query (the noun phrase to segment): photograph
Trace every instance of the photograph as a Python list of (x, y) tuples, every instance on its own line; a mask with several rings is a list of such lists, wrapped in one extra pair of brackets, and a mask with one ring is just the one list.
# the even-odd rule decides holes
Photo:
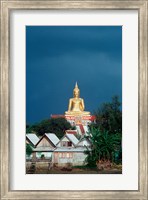
[(0, 200), (49, 199), (60, 200), (85, 200), (111, 200), (115, 199), (124, 200), (148, 200), (148, 181), (147, 177), (148, 161), (147, 154), (148, 150), (147, 125), (148, 114), (147, 110), (148, 104), (148, 80), (147, 76), (148, 62), (148, 52), (147, 43), (148, 35), (147, 0), (129, 1), (118, 0), (114, 1), (90, 0), (53, 0), (12, 0), (0, 0), (1, 11), (0, 15), (1, 27), (0, 31), (1, 67), (1, 96), (0, 149), (1, 173)]
[(27, 25), (25, 28), (26, 54), (26, 135), (25, 139), (26, 147), (26, 174), (122, 174), (122, 150), (122, 26), (65, 26), (43, 26)]

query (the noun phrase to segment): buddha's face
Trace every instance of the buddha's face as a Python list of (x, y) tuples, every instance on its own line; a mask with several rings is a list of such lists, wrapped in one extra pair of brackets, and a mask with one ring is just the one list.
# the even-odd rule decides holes
[(79, 91), (77, 90), (74, 91), (74, 96), (75, 98), (79, 98)]

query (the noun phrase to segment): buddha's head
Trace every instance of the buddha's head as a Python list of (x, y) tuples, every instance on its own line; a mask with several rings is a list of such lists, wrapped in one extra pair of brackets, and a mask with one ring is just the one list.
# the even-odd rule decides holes
[(80, 94), (80, 91), (78, 87), (77, 83), (76, 81), (75, 87), (73, 91), (73, 94), (75, 98), (79, 98)]

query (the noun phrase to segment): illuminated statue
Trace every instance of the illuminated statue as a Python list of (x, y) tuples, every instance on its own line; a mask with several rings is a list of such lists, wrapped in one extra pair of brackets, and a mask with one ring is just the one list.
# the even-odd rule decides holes
[(85, 107), (84, 106), (84, 100), (81, 98), (79, 98), (80, 94), (80, 91), (78, 87), (77, 82), (76, 83), (75, 87), (73, 91), (74, 98), (71, 98), (69, 101), (68, 111), (65, 112), (66, 115), (90, 115), (90, 112), (84, 111)]

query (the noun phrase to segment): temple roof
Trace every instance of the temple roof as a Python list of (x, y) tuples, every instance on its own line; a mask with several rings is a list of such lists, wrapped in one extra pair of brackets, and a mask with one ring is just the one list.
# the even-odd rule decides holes
[(77, 134), (77, 130), (66, 130), (65, 132), (69, 134)]
[(51, 115), (51, 118), (65, 118), (65, 115), (59, 114), (55, 114)]

